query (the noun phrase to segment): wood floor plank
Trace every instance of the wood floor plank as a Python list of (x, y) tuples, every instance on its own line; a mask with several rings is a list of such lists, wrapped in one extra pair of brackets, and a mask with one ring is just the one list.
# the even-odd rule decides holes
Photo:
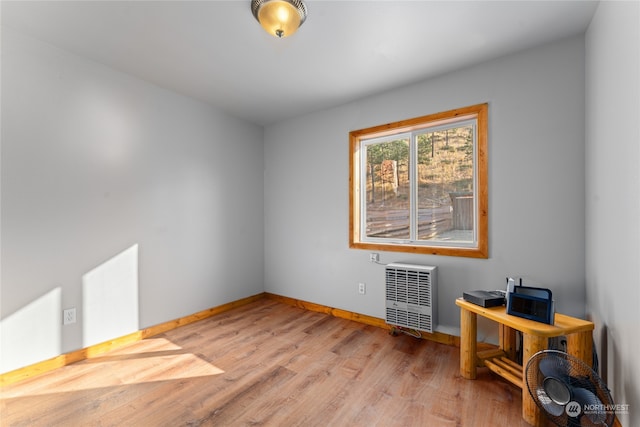
[(478, 380), (467, 380), (459, 376), (459, 348), (402, 335), (393, 337), (386, 330), (317, 312), (308, 311), (270, 299), (263, 299), (75, 364), (3, 388), (0, 392), (0, 426), (172, 426), (367, 426), (526, 426), (521, 417), (521, 391), (483, 368), (478, 370)]

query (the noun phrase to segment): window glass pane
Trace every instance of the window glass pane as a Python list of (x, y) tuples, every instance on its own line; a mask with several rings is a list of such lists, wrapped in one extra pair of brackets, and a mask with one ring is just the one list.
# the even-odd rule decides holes
[(488, 233), (487, 142), (488, 104), (485, 103), (381, 125), (350, 132), (349, 175), (350, 186), (349, 203), (349, 246), (356, 249), (383, 250), (440, 255), (488, 258)]
[(366, 228), (365, 233), (366, 237), (379, 238), (408, 239), (410, 235), (409, 225), (410, 221), (409, 211), (410, 207), (409, 162), (409, 137), (390, 141), (366, 144), (366, 197)]
[(426, 240), (436, 242), (474, 242), (474, 186), (473, 168), (474, 126), (470, 124), (463, 125), (416, 135), (417, 144), (418, 218), (418, 240)]

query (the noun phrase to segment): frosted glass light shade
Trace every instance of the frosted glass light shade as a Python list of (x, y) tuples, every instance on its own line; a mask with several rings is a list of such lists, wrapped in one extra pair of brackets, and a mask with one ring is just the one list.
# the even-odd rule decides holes
[(280, 38), (289, 36), (295, 33), (300, 26), (305, 21), (307, 12), (306, 7), (302, 1), (298, 0), (252, 0), (251, 6), (253, 15), (259, 22), (264, 29), (270, 34)]

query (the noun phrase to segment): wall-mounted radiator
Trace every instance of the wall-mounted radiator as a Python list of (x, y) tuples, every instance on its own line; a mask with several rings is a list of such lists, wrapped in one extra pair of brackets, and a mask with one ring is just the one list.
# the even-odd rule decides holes
[(437, 267), (419, 265), (396, 263), (386, 265), (386, 323), (397, 326), (433, 333), (437, 322)]

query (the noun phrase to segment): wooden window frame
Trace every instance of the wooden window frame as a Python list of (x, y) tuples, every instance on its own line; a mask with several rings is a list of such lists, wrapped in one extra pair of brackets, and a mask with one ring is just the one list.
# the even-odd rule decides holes
[[(488, 258), (488, 157), (487, 152), (488, 104), (484, 103), (387, 124), (367, 128), (350, 132), (349, 173), (349, 248), (360, 249), (463, 257), (480, 258)], [(407, 132), (427, 127), (435, 122), (442, 123), (461, 121), (470, 118), (477, 120), (476, 143), (474, 149), (477, 186), (473, 191), (477, 193), (476, 230), (477, 241), (475, 246), (431, 245), (427, 242), (420, 244), (396, 242), (383, 243), (371, 242), (363, 242), (360, 237), (361, 229), (361, 211), (360, 182), (361, 178), (360, 163), (360, 150), (361, 140)]]

